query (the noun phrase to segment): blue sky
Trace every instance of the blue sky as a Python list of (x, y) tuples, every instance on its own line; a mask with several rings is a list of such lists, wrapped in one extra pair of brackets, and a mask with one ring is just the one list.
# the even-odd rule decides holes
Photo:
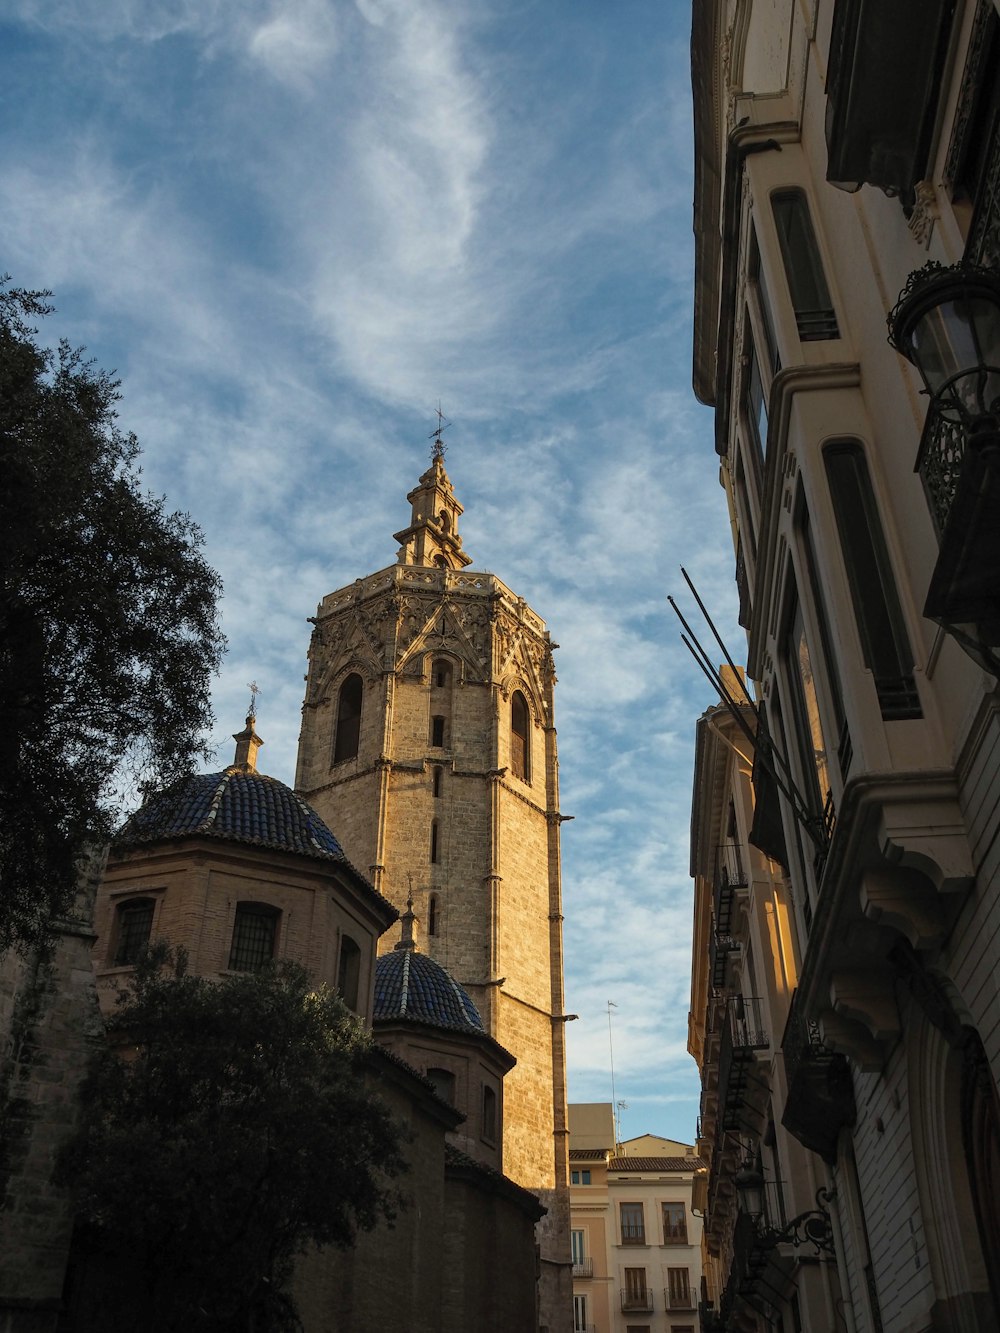
[(666, 595), (680, 592), (685, 563), (738, 653), (731, 547), (708, 414), (690, 393), (692, 279), (688, 6), (668, 0), (35, 0), (6, 0), (0, 9), (0, 258), (18, 285), (53, 288), (58, 309), (48, 333), (68, 337), (122, 377), (121, 423), (139, 435), (147, 484), (196, 518), (225, 584), (224, 625), (231, 647), (215, 696), (219, 757), (227, 762), (255, 678), (265, 771), (292, 781), (309, 625), (321, 595), (395, 560), (393, 536), (409, 518), (405, 496), (426, 464), (438, 400), (449, 420), (447, 466), (462, 503), (465, 550), (530, 601), (559, 643), (557, 700), (563, 828), (566, 967), (571, 1101), (610, 1100), (607, 1000), (614, 1000), (614, 1065), (624, 1133), (693, 1138), (698, 1088), (686, 1047), (692, 888), (686, 872), (694, 724), (711, 693), (681, 644)]

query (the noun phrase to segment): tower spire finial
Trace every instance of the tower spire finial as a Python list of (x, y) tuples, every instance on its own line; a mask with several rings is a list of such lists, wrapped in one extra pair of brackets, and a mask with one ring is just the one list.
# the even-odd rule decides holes
[(409, 892), (407, 902), (407, 911), (400, 916), (401, 932), (401, 937), (398, 943), (394, 946), (395, 950), (415, 950), (416, 946), (413, 934), (413, 925), (416, 918), (413, 912), (412, 875), (408, 874)]
[(400, 564), (452, 570), (460, 570), (471, 563), (471, 558), (464, 553), (457, 526), (463, 508), (456, 498), (443, 462), (445, 451), (443, 432), (452, 424), (446, 420), (439, 403), (437, 410), (438, 424), (429, 437), (433, 442), (430, 467), (422, 474), (417, 486), (406, 496), (411, 505), (410, 526), (393, 535), (400, 544), (397, 560)]
[(437, 419), (437, 426), (429, 437), (434, 441), (432, 448), (431, 458), (432, 464), (443, 460), (446, 449), (441, 435), (452, 423), (445, 420), (439, 399), (436, 411)]
[(236, 751), (232, 767), (241, 769), (245, 772), (256, 773), (256, 755), (263, 742), (255, 730), (256, 714), (256, 701), (260, 691), (255, 680), (248, 685), (251, 695), (244, 731), (233, 735), (236, 744)]

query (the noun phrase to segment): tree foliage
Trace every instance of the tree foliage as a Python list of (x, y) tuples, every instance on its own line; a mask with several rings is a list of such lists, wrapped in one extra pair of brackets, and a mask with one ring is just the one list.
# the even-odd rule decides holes
[(166, 512), (163, 500), (141, 491), (135, 436), (123, 434), (115, 423), (119, 384), (63, 341), (55, 352), (39, 344), (29, 321), (52, 313), (43, 293), (9, 290), (0, 282), (0, 445), (4, 472), (0, 496), (0, 878), (0, 950), (41, 940), (51, 917), (66, 908), (74, 893), (75, 863), (86, 843), (105, 839), (115, 818), (113, 795), (125, 770), (129, 784), (163, 785), (189, 768), (195, 756), (206, 753), (201, 738), (211, 721), (209, 686), (225, 645), (215, 617), (221, 582), (200, 553), (202, 536), (188, 515)]
[[(162, 951), (141, 964), (109, 1025), (110, 1044), (97, 1061), (84, 1090), (82, 1128), (63, 1153), (59, 1175), (74, 1191), (79, 1217), (102, 1252), (118, 1261), (117, 1275), (105, 1285), (100, 1327), (160, 1330), (192, 1327), (272, 1329), (295, 1321), (287, 1288), (292, 1258), (309, 1244), (350, 1246), (358, 1228), (369, 1229), (382, 1217), (391, 1218), (396, 1195), (390, 1181), (402, 1168), (398, 1131), (382, 1101), (364, 1083), (371, 1038), (339, 998), (325, 988), (313, 989), (304, 970), (294, 964), (212, 980), (161, 971)], [(141, 1276), (139, 1295), (120, 1279), (123, 1272)], [(115, 1314), (116, 1295), (132, 1309)]]

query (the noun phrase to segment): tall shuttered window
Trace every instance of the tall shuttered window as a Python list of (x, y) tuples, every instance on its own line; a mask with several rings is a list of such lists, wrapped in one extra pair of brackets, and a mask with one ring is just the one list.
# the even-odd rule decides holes
[(872, 672), (883, 719), (894, 720), (921, 717), (921, 709), (912, 671), (913, 659), (880, 516), (863, 449), (857, 441), (845, 440), (829, 445), (824, 451), (824, 461), (865, 663)]
[(839, 331), (822, 265), (805, 195), (799, 190), (779, 191), (771, 196), (772, 209), (789, 292), (800, 340), (807, 341), (839, 338)]

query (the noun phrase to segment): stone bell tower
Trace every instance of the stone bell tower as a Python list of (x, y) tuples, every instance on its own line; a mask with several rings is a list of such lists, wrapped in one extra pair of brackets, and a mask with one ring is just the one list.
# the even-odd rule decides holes
[[(462, 511), (448, 477), (438, 435), (430, 465), (409, 495), (410, 525), (395, 535), (398, 562), (325, 596), (314, 620), (295, 787), (335, 831), (348, 856), (401, 911), (412, 894), (421, 950), (444, 966), (477, 1003), (488, 1034), (514, 1055), (518, 1063), (504, 1081), (502, 1171), (538, 1195), (549, 1212), (538, 1226), (542, 1260), (540, 1326), (555, 1333), (572, 1328), (558, 788), (552, 643), (542, 619), (494, 575), (472, 572), (457, 529)], [(395, 945), (395, 931), (381, 941), (383, 951)]]

